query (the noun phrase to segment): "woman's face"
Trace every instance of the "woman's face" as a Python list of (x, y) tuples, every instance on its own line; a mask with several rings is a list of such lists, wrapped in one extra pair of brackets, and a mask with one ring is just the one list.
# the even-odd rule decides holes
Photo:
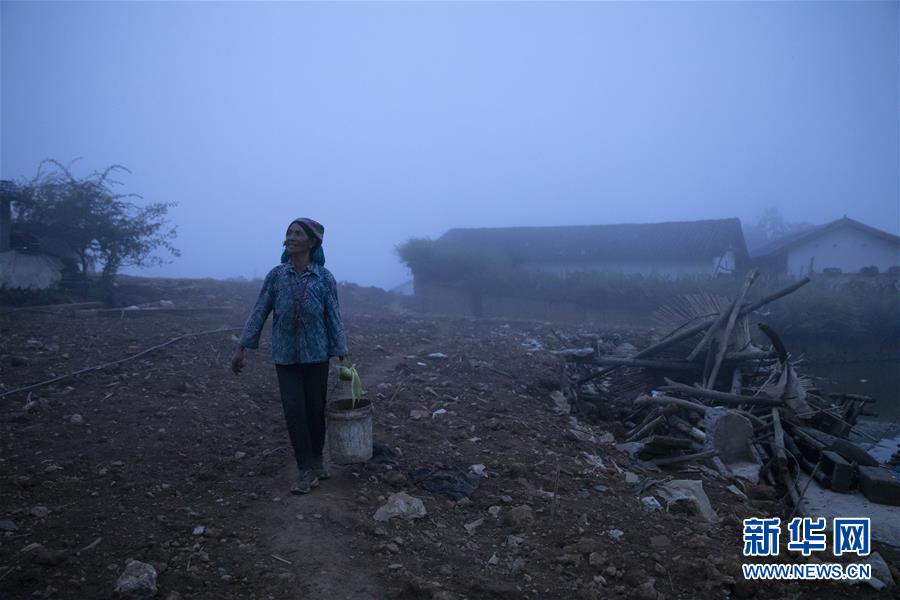
[(311, 242), (301, 226), (297, 223), (292, 223), (286, 234), (285, 247), (289, 255), (307, 252), (311, 249)]

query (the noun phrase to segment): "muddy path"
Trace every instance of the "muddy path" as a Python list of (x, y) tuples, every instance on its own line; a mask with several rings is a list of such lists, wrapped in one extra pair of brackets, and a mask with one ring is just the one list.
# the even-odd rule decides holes
[[(376, 600), (387, 597), (387, 583), (381, 575), (381, 566), (371, 560), (372, 544), (361, 532), (371, 528), (370, 523), (357, 514), (360, 507), (369, 505), (368, 497), (358, 495), (369, 474), (363, 465), (336, 465), (331, 462), (326, 441), (326, 463), (330, 476), (309, 494), (298, 496), (284, 493), (278, 506), (256, 506), (248, 515), (249, 520), (258, 523), (259, 539), (263, 541), (261, 552), (281, 564), (280, 580), (295, 584), (296, 598), (356, 598), (362, 600)], [(378, 352), (368, 364), (360, 366), (360, 377), (365, 382), (382, 382), (399, 363), (397, 357), (389, 358)], [(297, 472), (289, 447), (279, 454), (287, 460), (271, 482), (275, 490), (288, 490)], [(346, 392), (345, 384), (334, 382), (329, 393), (329, 402)]]

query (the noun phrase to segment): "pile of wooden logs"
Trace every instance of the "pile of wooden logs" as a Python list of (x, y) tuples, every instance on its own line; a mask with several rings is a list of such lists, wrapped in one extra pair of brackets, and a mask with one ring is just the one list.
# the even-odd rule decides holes
[[(801, 468), (835, 491), (865, 490), (865, 467), (878, 467), (877, 461), (847, 437), (870, 398), (848, 394), (828, 394), (802, 376), (777, 333), (762, 323), (758, 326), (767, 342), (762, 348), (750, 341), (750, 317), (754, 311), (803, 287), (810, 279), (804, 279), (756, 302), (747, 301), (747, 295), (758, 275), (750, 271), (737, 296), (720, 311), (683, 324), (663, 339), (629, 356), (611, 356), (598, 353), (572, 352), (564, 354), (569, 368), (564, 371), (563, 391), (576, 408), (586, 402), (608, 401), (611, 396), (598, 393), (600, 381), (623, 369), (641, 370), (652, 385), (642, 390), (627, 408), (627, 429), (623, 446), (641, 459), (662, 467), (708, 460), (723, 475), (781, 485), (796, 503), (802, 493), (797, 479)], [(673, 351), (687, 352), (682, 359), (672, 355)]]

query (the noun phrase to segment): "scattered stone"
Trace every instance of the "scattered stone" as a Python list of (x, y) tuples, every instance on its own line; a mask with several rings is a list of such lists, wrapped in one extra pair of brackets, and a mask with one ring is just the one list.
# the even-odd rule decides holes
[(38, 505), (31, 508), (30, 513), (33, 516), (40, 519), (46, 518), (49, 514), (49, 510), (46, 506)]
[(596, 539), (588, 537), (582, 537), (575, 542), (568, 545), (563, 548), (564, 553), (573, 554), (589, 554), (597, 551), (601, 549), (601, 545)]
[(481, 477), (487, 477), (486, 468), (485, 464), (472, 464), (469, 469), (474, 475)]
[(474, 534), (477, 529), (484, 523), (484, 519), (482, 518), (477, 519), (477, 520), (464, 524), (464, 527), (470, 535)]
[(0, 531), (5, 532), (12, 532), (17, 531), (18, 527), (11, 519), (0, 519)]
[(42, 550), (45, 547), (39, 543), (32, 543), (25, 546), (21, 551), (23, 553), (30, 553)]
[(192, 534), (195, 536), (202, 536), (205, 532), (205, 526), (203, 525), (198, 525), (193, 529)]
[(715, 523), (720, 520), (703, 489), (703, 482), (699, 480), (673, 480), (658, 486), (659, 494), (666, 503), (668, 512), (685, 512), (689, 514), (698, 514), (711, 523)]
[(399, 570), (403, 568), (403, 565), (399, 563), (395, 563), (388, 565), (387, 569), (394, 571)]
[(427, 355), (427, 358), (440, 359), (445, 359), (449, 358), (448, 355), (440, 352), (435, 352)]
[(497, 553), (493, 553), (487, 562), (487, 565), (492, 566), (496, 566), (499, 562), (499, 560), (496, 554)]
[(630, 471), (625, 471), (625, 483), (629, 485), (635, 485), (640, 483), (640, 478), (634, 473)]
[(607, 532), (608, 536), (614, 540), (619, 541), (624, 535), (624, 531), (617, 529), (612, 529)]
[(76, 413), (71, 415), (68, 420), (69, 424), (79, 425), (84, 423), (84, 419), (81, 415)]
[(124, 571), (117, 580), (115, 585), (114, 592), (120, 596), (128, 598), (140, 599), (151, 598), (157, 594), (157, 574), (152, 565), (131, 559), (128, 563)]
[(571, 566), (576, 567), (581, 564), (581, 556), (578, 554), (564, 554), (555, 558), (553, 562), (559, 564), (567, 565)]
[(509, 510), (504, 517), (504, 523), (516, 529), (521, 530), (526, 528), (534, 522), (534, 516), (532, 508), (528, 505), (520, 505)]
[(390, 495), (386, 504), (382, 505), (376, 512), (373, 518), (377, 521), (387, 521), (393, 518), (398, 517), (408, 520), (418, 519), (427, 515), (426, 508), (421, 500), (409, 495), (404, 492), (400, 492)]
[(647, 496), (642, 498), (641, 499), (641, 503), (645, 509), (651, 512), (658, 511), (662, 510), (662, 505), (657, 501), (655, 497), (651, 496)]
[(237, 461), (242, 459), (246, 457), (248, 453), (241, 451), (236, 451), (234, 455), (234, 459)]
[(417, 409), (412, 409), (409, 413), (409, 418), (412, 420), (420, 420), (427, 417), (429, 415), (429, 411)]
[(502, 510), (500, 506), (492, 506), (488, 508), (488, 512), (492, 517), (496, 518), (500, 516), (501, 510)]
[(522, 572), (525, 568), (527, 564), (526, 560), (520, 557), (516, 557), (510, 565), (510, 572), (512, 575), (516, 575)]
[(392, 542), (387, 542), (389, 543), (384, 544), (383, 548), (389, 552), (389, 553), (396, 554), (400, 552), (400, 548), (399, 547), (396, 543)]
[(390, 470), (386, 471), (382, 474), (382, 480), (391, 485), (398, 486), (402, 486), (406, 484), (408, 480), (405, 474), (395, 469)]

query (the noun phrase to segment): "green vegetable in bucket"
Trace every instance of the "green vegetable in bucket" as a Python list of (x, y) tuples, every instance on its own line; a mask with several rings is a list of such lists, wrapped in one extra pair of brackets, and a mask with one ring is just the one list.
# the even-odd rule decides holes
[(342, 362), (339, 368), (339, 379), (345, 381), (351, 381), (352, 408), (355, 409), (358, 402), (362, 397), (364, 392), (358, 372), (354, 364), (352, 365)]

